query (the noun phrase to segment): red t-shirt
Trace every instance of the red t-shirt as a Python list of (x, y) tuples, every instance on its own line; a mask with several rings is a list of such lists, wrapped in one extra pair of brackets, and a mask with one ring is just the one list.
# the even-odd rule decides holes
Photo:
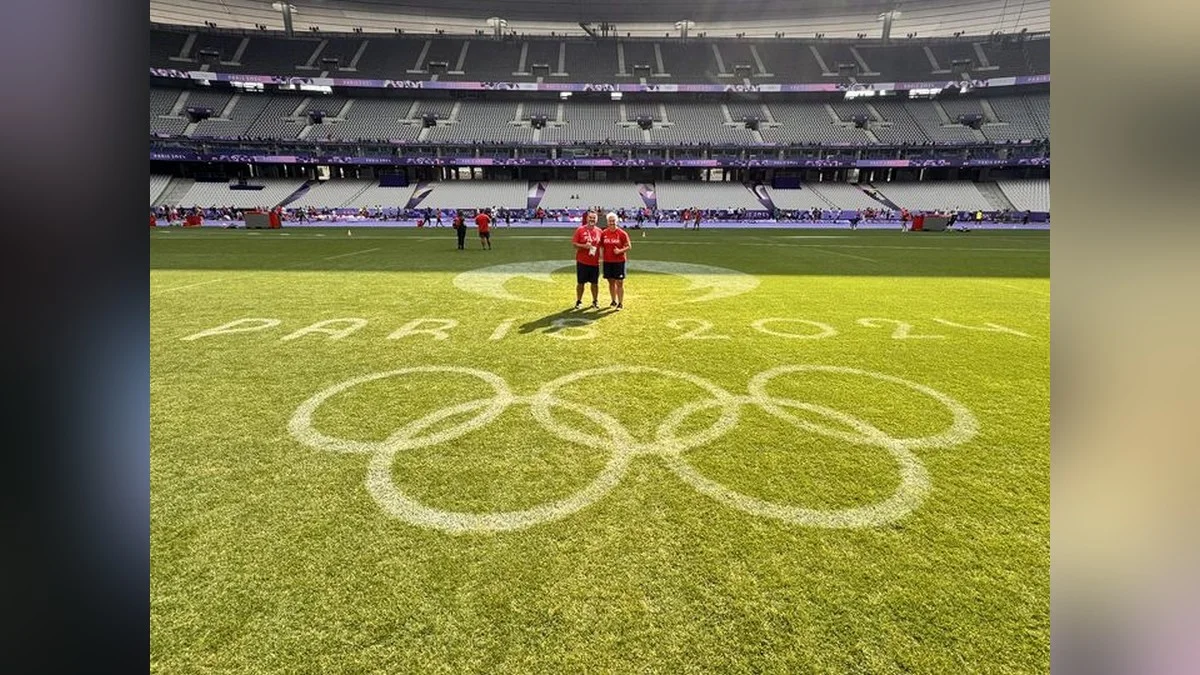
[(577, 262), (593, 266), (599, 266), (599, 248), (601, 237), (601, 229), (595, 226), (581, 225), (575, 232), (572, 240), (574, 244), (589, 244), (597, 249), (595, 254), (589, 254), (588, 250), (584, 249), (576, 249), (576, 258)]
[(618, 248), (628, 248), (630, 239), (627, 232), (619, 228), (614, 228), (610, 229), (606, 228), (601, 232), (601, 239), (603, 251), (603, 258), (605, 262), (622, 262), (626, 261), (626, 257), (624, 253), (618, 254), (614, 250)]
[(489, 231), (490, 223), (490, 219), (488, 215), (484, 213), (479, 213), (475, 218), (475, 222), (480, 233), (485, 233)]

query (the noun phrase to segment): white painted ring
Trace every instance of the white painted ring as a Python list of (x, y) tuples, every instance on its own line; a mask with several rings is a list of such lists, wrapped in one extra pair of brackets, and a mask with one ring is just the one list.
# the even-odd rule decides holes
[[(312, 396), (299, 406), (289, 421), (288, 429), (293, 438), (310, 447), (322, 450), (351, 453), (376, 453), (400, 446), (407, 448), (425, 447), (457, 438), (490, 422), (512, 403), (514, 397), (506, 382), (494, 373), (456, 366), (420, 366), (364, 375), (329, 387)], [(316, 430), (312, 422), (312, 416), (318, 408), (334, 396), (364, 383), (416, 373), (454, 373), (474, 376), (491, 385), (496, 393), (492, 398), (465, 402), (454, 407), (433, 412), (424, 418), (411, 422), (386, 440), (380, 442), (360, 441), (329, 437)], [(481, 407), (485, 411), (477, 417), (428, 437), (416, 439), (398, 435), (406, 431), (418, 431), (452, 415), (470, 411)]]
[[(947, 447), (963, 443), (978, 432), (978, 422), (970, 411), (956, 400), (931, 388), (890, 375), (841, 366), (801, 365), (781, 366), (757, 374), (749, 381), (749, 396), (735, 396), (707, 380), (691, 374), (645, 366), (617, 365), (575, 372), (546, 383), (530, 397), (516, 397), (502, 378), (489, 372), (454, 366), (422, 366), (360, 376), (320, 391), (300, 405), (289, 422), (289, 431), (300, 443), (329, 451), (373, 453), (365, 482), (369, 492), (385, 512), (410, 523), (450, 533), (510, 531), (564, 518), (598, 501), (619, 483), (634, 455), (658, 454), (685, 483), (714, 500), (753, 515), (814, 527), (866, 527), (894, 522), (919, 506), (929, 489), (928, 473), (911, 449)], [(398, 452), (445, 443), (487, 425), (513, 404), (530, 404), (532, 416), (549, 432), (564, 441), (611, 453), (605, 468), (591, 483), (572, 495), (523, 510), (487, 513), (452, 512), (428, 507), (397, 488), (391, 470)], [(736, 492), (704, 476), (681, 455), (684, 451), (710, 443), (738, 425), (741, 405), (755, 405), (799, 429), (842, 440), (885, 448), (898, 463), (901, 481), (895, 493), (886, 500), (866, 506), (834, 510), (822, 510), (779, 504)], [(456, 373), (472, 375), (493, 386), (493, 397), (471, 400), (438, 410), (408, 423), (379, 443), (328, 437), (312, 428), (312, 415), (326, 400), (359, 384), (414, 373)], [(858, 375), (902, 385), (933, 398), (949, 408), (954, 422), (943, 432), (923, 438), (895, 439), (865, 421), (825, 406), (767, 395), (766, 386), (775, 377), (794, 372), (824, 372)], [(631, 373), (659, 375), (688, 382), (710, 393), (711, 399), (686, 403), (672, 411), (656, 430), (653, 442), (638, 442), (620, 422), (606, 412), (555, 396), (561, 387), (589, 377)], [(681, 438), (675, 435), (680, 424), (697, 411), (719, 406), (721, 416), (706, 429)], [(597, 422), (608, 437), (589, 434), (561, 423), (551, 414), (554, 407), (562, 407)], [(453, 416), (479, 411), (472, 419), (423, 437), (420, 433)], [(838, 422), (841, 428), (820, 424), (792, 415), (786, 408), (806, 410)]]

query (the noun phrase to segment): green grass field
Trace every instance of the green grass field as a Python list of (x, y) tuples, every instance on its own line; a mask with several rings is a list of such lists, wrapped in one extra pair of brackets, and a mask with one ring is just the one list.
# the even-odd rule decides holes
[(1049, 664), (1049, 234), (1029, 232), (924, 233), (775, 230), (634, 231), (624, 311), (594, 310), (574, 312), (574, 272), (568, 230), (497, 229), (493, 251), (455, 250), (451, 230), (151, 231), (151, 672), (169, 673), (699, 673), (1045, 673)]

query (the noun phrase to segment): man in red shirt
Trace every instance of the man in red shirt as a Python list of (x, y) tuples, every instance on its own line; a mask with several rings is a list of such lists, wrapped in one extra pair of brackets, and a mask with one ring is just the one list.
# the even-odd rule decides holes
[(480, 210), (475, 219), (482, 247), (487, 250), (491, 250), (490, 235), (490, 229), (491, 219), (486, 210)]
[(581, 308), (585, 284), (591, 284), (592, 308), (598, 309), (599, 249), (602, 231), (596, 224), (597, 215), (593, 210), (584, 214), (583, 222), (580, 227), (576, 229), (572, 241), (576, 254), (577, 287), (575, 309)]
[(609, 212), (607, 216), (607, 226), (601, 233), (601, 239), (603, 258), (603, 276), (608, 282), (611, 300), (610, 307), (614, 307), (618, 310), (623, 308), (624, 289), (623, 285), (626, 274), (626, 253), (631, 247), (629, 236), (625, 231), (617, 227), (618, 217), (616, 213)]

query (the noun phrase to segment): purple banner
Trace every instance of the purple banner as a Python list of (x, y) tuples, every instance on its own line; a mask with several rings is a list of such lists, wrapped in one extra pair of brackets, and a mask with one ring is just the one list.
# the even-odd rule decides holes
[(548, 181), (530, 181), (527, 187), (527, 193), (526, 208), (532, 210), (538, 208), (548, 188)]
[(150, 68), (150, 76), (203, 81), (244, 82), (302, 87), (309, 86), (403, 89), (499, 91), (582, 92), (594, 91), (607, 92), (707, 92), (711, 93), (736, 92), (775, 93), (779, 92), (902, 91), (914, 89), (941, 89), (966, 86), (975, 89), (1050, 83), (1050, 74), (982, 79), (966, 81), (946, 79), (922, 82), (895, 82), (846, 84), (826, 82), (822, 83), (704, 84), (507, 82), (353, 79), (223, 73), (204, 71), (187, 71), (165, 68)]
[(423, 181), (418, 183), (412, 194), (406, 204), (405, 209), (415, 209), (433, 190), (435, 186), (431, 182)]
[(262, 163), (344, 165), (488, 166), (655, 167), (695, 167), (699, 168), (740, 167), (750, 168), (761, 167), (867, 168), (1013, 166), (1049, 166), (1049, 157), (1000, 159), (815, 159), (807, 158), (785, 159), (671, 159), (649, 158), (628, 159), (610, 158), (550, 158), (398, 157), (369, 157), (314, 155), (256, 155), (229, 153), (199, 153), (188, 151), (175, 151), (163, 152), (152, 151), (149, 159), (153, 161), (207, 161), (241, 163)]
[(638, 192), (645, 206), (651, 209), (657, 210), (657, 198), (656, 185), (652, 182), (637, 183)]
[(774, 213), (776, 208), (772, 198), (767, 190), (765, 185), (761, 183), (755, 183), (750, 189), (761, 204), (767, 209), (769, 213)]

